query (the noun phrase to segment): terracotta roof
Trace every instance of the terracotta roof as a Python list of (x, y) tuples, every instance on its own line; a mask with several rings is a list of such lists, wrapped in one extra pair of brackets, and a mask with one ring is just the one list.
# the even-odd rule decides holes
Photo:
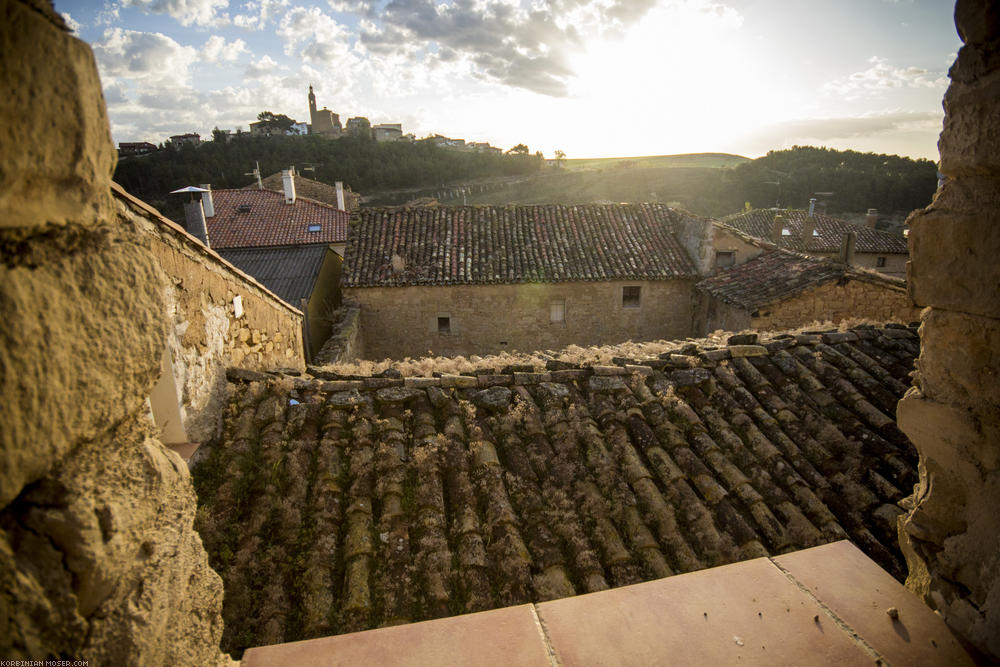
[[(296, 172), (294, 179), (297, 195), (306, 198), (336, 206), (337, 202), (335, 186), (304, 177)], [(282, 192), (284, 187), (282, 173), (278, 172), (262, 179), (262, 183), (266, 189)], [(344, 191), (345, 205), (348, 210), (354, 210), (359, 207), (361, 196), (353, 192), (345, 184)], [(244, 190), (257, 190), (259, 185), (255, 182), (244, 187)]]
[(754, 237), (772, 242), (771, 227), (776, 214), (783, 215), (790, 234), (782, 236), (778, 246), (799, 251), (829, 253), (839, 251), (843, 234), (852, 230), (857, 235), (855, 248), (858, 253), (908, 254), (907, 242), (905, 238), (886, 232), (852, 224), (837, 218), (821, 214), (815, 214), (815, 229), (818, 234), (813, 236), (805, 248), (801, 241), (801, 223), (807, 216), (807, 212), (802, 210), (782, 209), (757, 209), (752, 211), (725, 217), (720, 221), (725, 225)]
[(310, 298), (327, 253), (332, 252), (327, 245), (315, 245), (220, 249), (219, 254), (235, 266), (255, 278), (286, 302), (298, 308), (301, 300)]
[(917, 454), (894, 422), (895, 404), (907, 388), (920, 341), (915, 330), (903, 327), (778, 337), (754, 345), (755, 337), (734, 339), (731, 346), (593, 368), (508, 368), (469, 377), (306, 379), (233, 370), (222, 439), (202, 449), (193, 469), (200, 504), (198, 530), (226, 588), (224, 651), (571, 596), (768, 555), (779, 554), (847, 538), (899, 580), (907, 570), (897, 546), (896, 522), (917, 479)]
[[(206, 219), (210, 245), (214, 248), (224, 248), (334, 243), (346, 242), (349, 214), (330, 205), (299, 197), (294, 204), (286, 204), (283, 193), (269, 190), (242, 190), (224, 189), (212, 191), (215, 215)], [(318, 231), (309, 231), (310, 225), (319, 225)]]
[[(659, 204), (585, 205), (551, 205), (362, 209), (345, 254), (345, 287), (625, 280), (661, 280), (693, 276), (697, 274), (691, 260), (674, 235), (674, 221), (680, 214)], [(402, 269), (393, 270), (393, 256), (402, 258)]]
[(784, 250), (767, 250), (757, 257), (745, 263), (725, 270), (696, 284), (696, 288), (727, 302), (753, 311), (764, 305), (791, 298), (807, 290), (830, 282), (855, 280), (876, 283), (902, 292), (906, 290), (905, 281), (874, 272), (852, 268), (831, 259), (810, 257)]

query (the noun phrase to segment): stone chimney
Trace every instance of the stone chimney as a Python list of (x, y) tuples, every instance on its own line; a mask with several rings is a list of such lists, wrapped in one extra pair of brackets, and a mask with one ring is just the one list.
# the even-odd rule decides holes
[(801, 241), (803, 251), (807, 251), (816, 227), (816, 221), (813, 215), (812, 211), (815, 200), (811, 200), (810, 209), (810, 214), (802, 221), (801, 228)]
[(205, 218), (209, 218), (214, 217), (214, 204), (210, 184), (201, 184), (200, 187), (206, 190), (201, 196)]
[(294, 204), (296, 200), (296, 196), (294, 180), (294, 173), (292, 169), (282, 170), (282, 176), (285, 201), (286, 204)]
[(201, 200), (186, 202), (184, 206), (185, 216), (185, 226), (187, 231), (198, 239), (208, 248), (209, 242), (204, 211)]
[(854, 264), (854, 259), (856, 239), (856, 232), (847, 232), (843, 234), (838, 258), (841, 263), (849, 266)]
[(337, 208), (342, 211), (345, 210), (345, 202), (344, 195), (343, 182), (339, 181), (335, 182), (337, 203)]
[(871, 229), (875, 229), (878, 218), (878, 210), (875, 208), (869, 208), (867, 212), (866, 221), (866, 227)]
[(817, 199), (815, 198), (810, 198), (809, 203), (808, 217), (813, 217), (815, 212), (815, 206)]
[(782, 231), (785, 227), (785, 219), (781, 213), (775, 215), (774, 219), (771, 226), (771, 232), (770, 234), (772, 242), (777, 245), (780, 245), (782, 235)]

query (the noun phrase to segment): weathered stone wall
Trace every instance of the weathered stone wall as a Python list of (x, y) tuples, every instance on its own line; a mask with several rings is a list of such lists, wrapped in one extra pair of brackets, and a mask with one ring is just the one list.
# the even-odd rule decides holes
[[(892, 277), (906, 279), (906, 265), (909, 258), (905, 255), (893, 254), (880, 255), (872, 253), (856, 253), (851, 266), (862, 268), (871, 269)], [(881, 267), (878, 266), (878, 257), (885, 257), (885, 265)]]
[(914, 387), (898, 405), (898, 421), (920, 452), (920, 482), (914, 492), (912, 512), (901, 522), (900, 539), (909, 564), (908, 586), (939, 611), (954, 629), (995, 659), (1000, 658), (1000, 522), (997, 518), (1000, 496), (1000, 270), (997, 259), (1000, 255), (1000, 5), (989, 0), (959, 0), (954, 18), (964, 44), (950, 73), (952, 81), (944, 100), (946, 116), (939, 144), (942, 171), (948, 178), (928, 209), (911, 215), (909, 288), (915, 303), (925, 307), (921, 328), (922, 345)]
[(353, 300), (345, 300), (334, 316), (334, 320), (331, 324), (331, 335), (314, 359), (314, 365), (328, 365), (348, 362), (361, 358), (363, 352), (360, 346), (360, 311), (358, 303)]
[(695, 325), (695, 335), (705, 335), (718, 330), (736, 332), (751, 328), (752, 324), (752, 319), (749, 312), (742, 308), (722, 301), (704, 293), (698, 293), (697, 298)]
[(875, 320), (907, 323), (918, 321), (921, 309), (915, 307), (905, 291), (863, 281), (849, 280), (845, 285), (829, 283), (808, 291), (797, 297), (759, 308), (759, 315), (752, 317), (751, 328), (764, 331), (772, 331), (796, 328), (814, 321), (838, 323), (847, 319), (865, 318)]
[[(179, 227), (120, 190), (116, 190), (117, 219), (124, 226), (134, 226), (146, 240), (149, 249), (168, 278), (161, 289), (167, 317), (167, 344), (182, 411), (183, 427), (190, 442), (203, 442), (213, 435), (219, 423), (226, 385), (225, 368), (232, 366), (257, 370), (284, 367), (303, 369), (302, 314), (198, 242)], [(236, 318), (234, 300), (240, 295), (242, 314)]]
[(713, 244), (713, 234), (714, 226), (710, 219), (695, 217), (684, 212), (675, 211), (677, 219), (676, 226), (676, 236), (678, 240), (688, 253), (700, 275), (708, 275), (714, 267), (715, 255)]
[[(572, 344), (584, 346), (625, 341), (682, 338), (691, 335), (693, 289), (691, 280), (625, 282), (621, 281), (536, 284), (361, 288), (344, 290), (359, 301), (361, 312), (361, 338), (364, 358), (375, 359), (428, 355), (429, 350), (437, 355), (461, 355), (494, 353), (513, 350), (527, 351), (562, 348)], [(622, 291), (623, 286), (641, 287), (640, 308), (623, 308)], [(550, 322), (550, 306), (557, 301), (565, 305), (565, 322)], [(449, 317), (451, 332), (445, 335), (438, 332), (438, 317)]]
[(5, 122), (0, 125), (0, 155), (5, 156), (0, 191), (0, 364), (0, 392), (5, 408), (0, 430), (0, 651), (4, 659), (57, 657), (86, 660), (92, 664), (213, 665), (225, 660), (220, 652), (222, 588), (192, 527), (197, 502), (184, 462), (153, 438), (153, 426), (145, 417), (145, 401), (156, 378), (165, 341), (163, 276), (145, 238), (133, 227), (117, 223), (109, 182), (115, 159), (95, 63), (88, 47), (72, 37), (48, 3), (5, 2), (0, 31), (0, 96)]
[[(735, 252), (734, 265), (742, 264), (760, 255), (765, 250), (761, 247), (748, 242), (737, 235), (714, 224), (713, 229), (713, 252)], [(713, 269), (715, 259), (713, 255)]]

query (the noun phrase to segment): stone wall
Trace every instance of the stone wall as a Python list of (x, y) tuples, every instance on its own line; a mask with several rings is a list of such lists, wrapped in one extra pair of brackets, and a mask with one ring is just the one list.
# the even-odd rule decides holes
[[(133, 226), (146, 241), (150, 251), (166, 276), (162, 289), (162, 298), (165, 305), (169, 359), (179, 395), (180, 415), (189, 442), (203, 442), (213, 435), (219, 423), (226, 385), (225, 368), (231, 366), (257, 370), (284, 367), (303, 369), (302, 315), (261, 285), (208, 249), (178, 226), (115, 186), (117, 220), (124, 226)], [(242, 312), (237, 318), (235, 300), (238, 295)]]
[[(562, 348), (572, 344), (584, 346), (625, 341), (682, 338), (691, 335), (693, 289), (691, 279), (666, 281), (542, 283), (530, 284), (363, 288), (347, 289), (344, 293), (357, 299), (361, 309), (361, 338), (364, 358), (373, 359), (425, 356), (429, 353), (446, 356), (494, 353), (515, 350), (527, 351)], [(640, 286), (639, 308), (623, 307), (623, 286)], [(551, 323), (551, 308), (554, 303), (564, 304), (565, 322)], [(439, 317), (449, 319), (450, 333), (439, 333)]]
[(922, 345), (915, 385), (898, 405), (898, 422), (920, 451), (920, 482), (914, 492), (912, 512), (901, 522), (900, 537), (909, 568), (908, 587), (919, 594), (968, 640), (995, 659), (1000, 658), (1000, 532), (996, 509), (1000, 506), (1000, 270), (997, 260), (1000, 255), (1000, 5), (989, 0), (959, 0), (954, 18), (964, 44), (950, 73), (952, 80), (944, 100), (946, 116), (939, 144), (942, 171), (947, 179), (928, 209), (911, 215), (909, 289), (916, 304), (929, 307), (923, 314), (921, 328)]
[(713, 270), (715, 261), (715, 253), (713, 245), (713, 231), (715, 227), (710, 219), (695, 217), (685, 212), (675, 211), (677, 219), (675, 226), (677, 239), (687, 251), (700, 275), (707, 275)]
[(90, 664), (211, 665), (225, 662), (220, 649), (222, 588), (192, 527), (197, 502), (187, 470), (180, 458), (156, 440), (144, 406), (158, 374), (166, 334), (163, 275), (145, 237), (133, 226), (119, 224), (109, 186), (115, 158), (95, 63), (90, 48), (72, 36), (48, 3), (8, 0), (0, 27), (0, 97), (5, 121), (0, 132), (4, 168), (0, 174), (0, 329), (0, 392), (5, 407), (0, 436), (0, 657), (42, 660), (49, 657), (88, 660)]
[(750, 328), (763, 331), (774, 331), (796, 328), (816, 321), (838, 323), (844, 320), (864, 318), (875, 320), (907, 323), (919, 320), (921, 310), (915, 307), (905, 290), (859, 280), (850, 280), (845, 284), (829, 283), (807, 291), (797, 297), (761, 307), (751, 319)]
[(335, 314), (331, 326), (331, 332), (330, 336), (313, 360), (314, 365), (321, 366), (348, 362), (361, 358), (363, 353), (360, 344), (360, 308), (355, 300), (345, 300)]
[[(713, 225), (713, 252), (735, 252), (734, 265), (742, 264), (760, 255), (765, 250), (761, 246), (748, 242), (736, 234), (724, 229), (717, 225)], [(715, 257), (713, 257), (713, 269), (714, 267)]]

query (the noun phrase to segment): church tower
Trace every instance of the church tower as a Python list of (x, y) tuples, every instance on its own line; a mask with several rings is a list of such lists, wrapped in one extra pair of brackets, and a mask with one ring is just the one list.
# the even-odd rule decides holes
[(313, 89), (312, 85), (310, 83), (309, 89), (309, 93), (308, 98), (310, 114), (310, 119), (311, 121), (317, 109), (316, 104), (316, 98)]

